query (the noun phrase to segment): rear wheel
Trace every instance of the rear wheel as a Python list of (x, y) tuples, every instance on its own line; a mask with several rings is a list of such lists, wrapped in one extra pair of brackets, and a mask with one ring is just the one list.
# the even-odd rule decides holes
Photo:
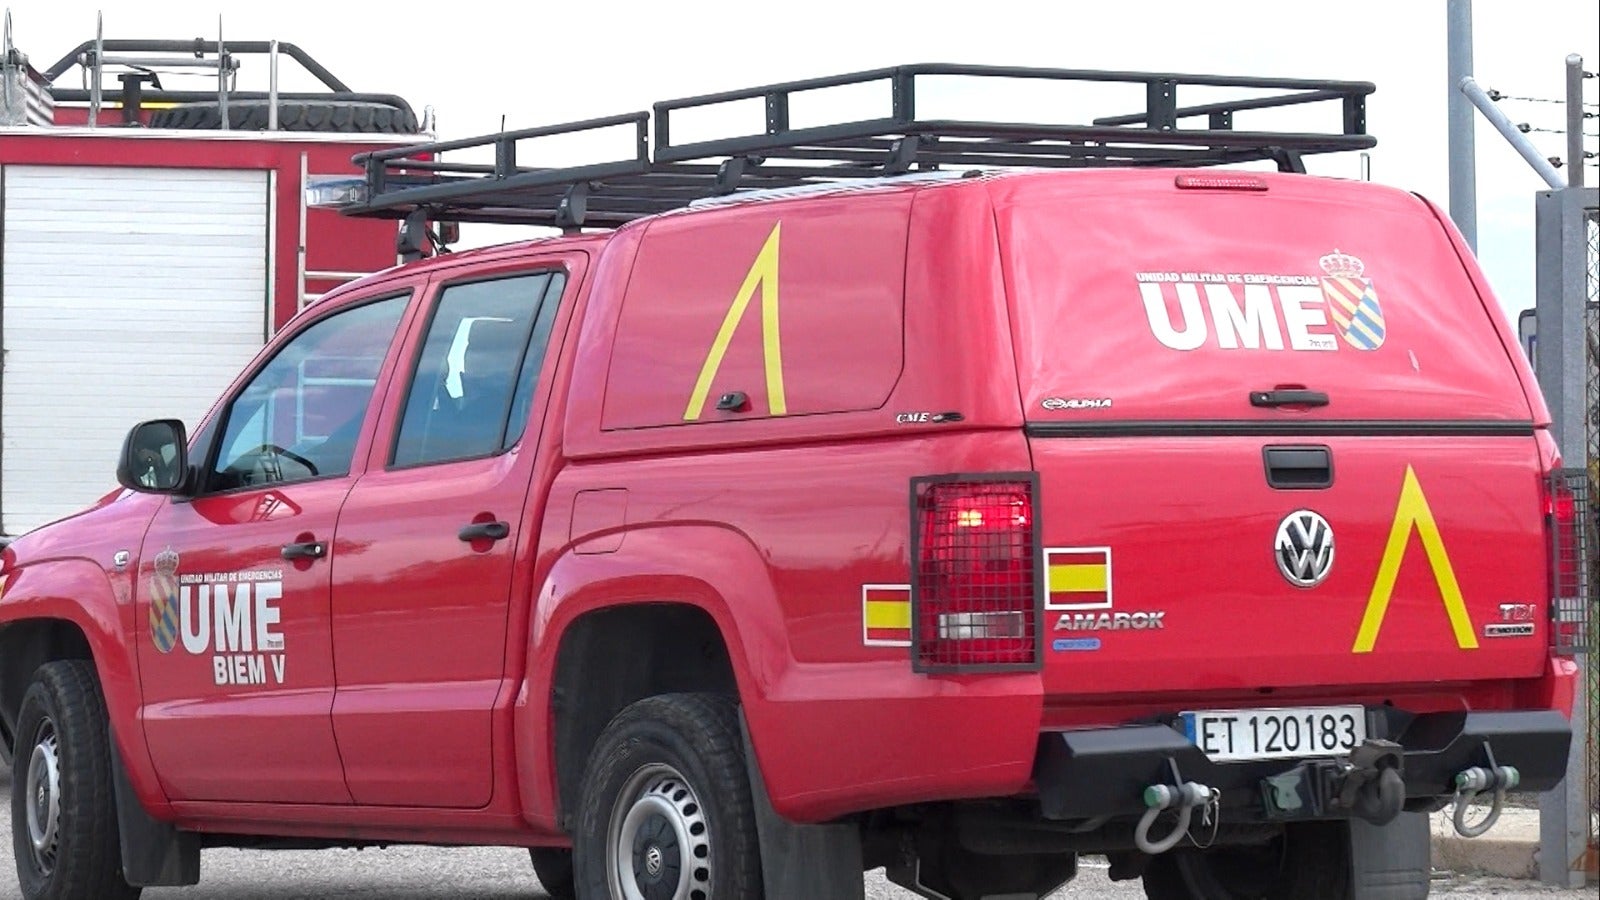
[(672, 694), (639, 700), (618, 714), (599, 737), (584, 778), (574, 850), (577, 896), (584, 900), (735, 900), (763, 896), (754, 810), (735, 703), (729, 698), (708, 694)]
[(22, 896), (28, 900), (131, 900), (141, 893), (123, 880), (110, 762), (111, 749), (104, 701), (91, 663), (70, 659), (41, 665), (20, 706), (13, 763), (12, 814), (14, 853)]
[(1175, 850), (1151, 859), (1144, 873), (1144, 888), (1148, 900), (1345, 900), (1350, 894), (1350, 842), (1344, 821), (1289, 824), (1282, 836), (1259, 846), (1214, 848), (1207, 850)]

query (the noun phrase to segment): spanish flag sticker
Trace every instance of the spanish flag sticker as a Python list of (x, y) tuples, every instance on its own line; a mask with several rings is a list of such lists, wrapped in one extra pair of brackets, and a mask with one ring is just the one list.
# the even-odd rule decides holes
[(909, 585), (863, 584), (863, 638), (866, 646), (907, 647), (911, 645), (911, 591)]
[(1112, 607), (1111, 551), (1109, 547), (1092, 547), (1088, 548), (1048, 548), (1044, 550), (1047, 578), (1046, 609), (1099, 609)]

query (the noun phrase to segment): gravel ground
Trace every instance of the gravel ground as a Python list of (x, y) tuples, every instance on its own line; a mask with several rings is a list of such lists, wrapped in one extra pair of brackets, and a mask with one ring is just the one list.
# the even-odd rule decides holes
[[(143, 895), (148, 900), (512, 900), (540, 900), (546, 896), (537, 886), (525, 851), (500, 848), (439, 849), (435, 848), (393, 848), (384, 850), (296, 852), (213, 850), (204, 852), (201, 885), (191, 888), (149, 889)], [(1594, 890), (1554, 890), (1523, 882), (1441, 876), (1435, 878), (1433, 898), (1497, 897), (1510, 900), (1594, 900)], [(1079, 878), (1052, 898), (1108, 898), (1112, 900), (1143, 900), (1137, 882), (1113, 884), (1106, 877), (1102, 859), (1086, 858)], [(867, 875), (868, 900), (912, 900), (915, 896), (886, 882), (879, 871)], [(6, 858), (0, 862), (0, 898), (19, 897), (13, 864)], [(0, 848), (11, 846), (9, 777), (0, 773), (0, 797), (6, 799)]]

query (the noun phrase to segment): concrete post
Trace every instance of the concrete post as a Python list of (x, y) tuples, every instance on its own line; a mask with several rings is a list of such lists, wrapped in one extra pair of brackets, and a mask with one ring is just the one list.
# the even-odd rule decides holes
[[(1536, 309), (1538, 333), (1537, 376), (1553, 419), (1554, 431), (1566, 467), (1582, 467), (1587, 460), (1586, 407), (1588, 383), (1585, 312), (1587, 300), (1587, 218), (1600, 201), (1594, 188), (1565, 188), (1536, 194)], [(1540, 797), (1539, 876), (1547, 884), (1582, 888), (1585, 878), (1580, 864), (1587, 848), (1586, 750), (1589, 731), (1588, 706), (1581, 677), (1571, 724), (1574, 736), (1565, 781)], [(1594, 665), (1593, 653), (1579, 656), (1580, 667)], [(1594, 639), (1595, 623), (1590, 623), (1590, 640)]]
[(1458, 89), (1463, 79), (1471, 76), (1473, 71), (1472, 13), (1471, 0), (1447, 0), (1447, 53), (1449, 213), (1468, 246), (1476, 253), (1476, 195), (1474, 119), (1471, 108)]

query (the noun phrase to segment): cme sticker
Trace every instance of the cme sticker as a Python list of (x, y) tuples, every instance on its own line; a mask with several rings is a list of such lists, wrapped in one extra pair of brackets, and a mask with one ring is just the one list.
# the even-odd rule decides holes
[(282, 616), (278, 604), (283, 595), (282, 569), (197, 573), (180, 573), (180, 555), (170, 547), (156, 556), (149, 584), (151, 640), (159, 652), (167, 655), (180, 645), (190, 655), (211, 657), (213, 685), (251, 686), (284, 685), (286, 678), (285, 640), (278, 628)]
[(1373, 279), (1367, 276), (1364, 263), (1357, 257), (1336, 249), (1317, 260), (1322, 273), (1270, 273), (1145, 271), (1134, 273), (1152, 334), (1164, 347), (1187, 352), (1208, 346), (1228, 350), (1238, 349), (1315, 352), (1335, 352), (1342, 344), (1362, 352), (1380, 349), (1386, 340), (1386, 324)]
[(1458, 581), (1435, 519), (1413, 467), (1407, 466), (1391, 530), (1366, 608), (1352, 649), (1353, 653), (1368, 653), (1374, 650), (1412, 532), (1418, 534), (1448, 617), (1454, 637), (1460, 649), (1478, 649), (1479, 645)]
[(961, 422), (964, 417), (960, 412), (949, 411), (947, 412), (906, 412), (895, 414), (895, 424), (931, 424)]
[(909, 585), (867, 584), (862, 589), (863, 642), (866, 646), (887, 647), (909, 647), (911, 643), (911, 589)]

